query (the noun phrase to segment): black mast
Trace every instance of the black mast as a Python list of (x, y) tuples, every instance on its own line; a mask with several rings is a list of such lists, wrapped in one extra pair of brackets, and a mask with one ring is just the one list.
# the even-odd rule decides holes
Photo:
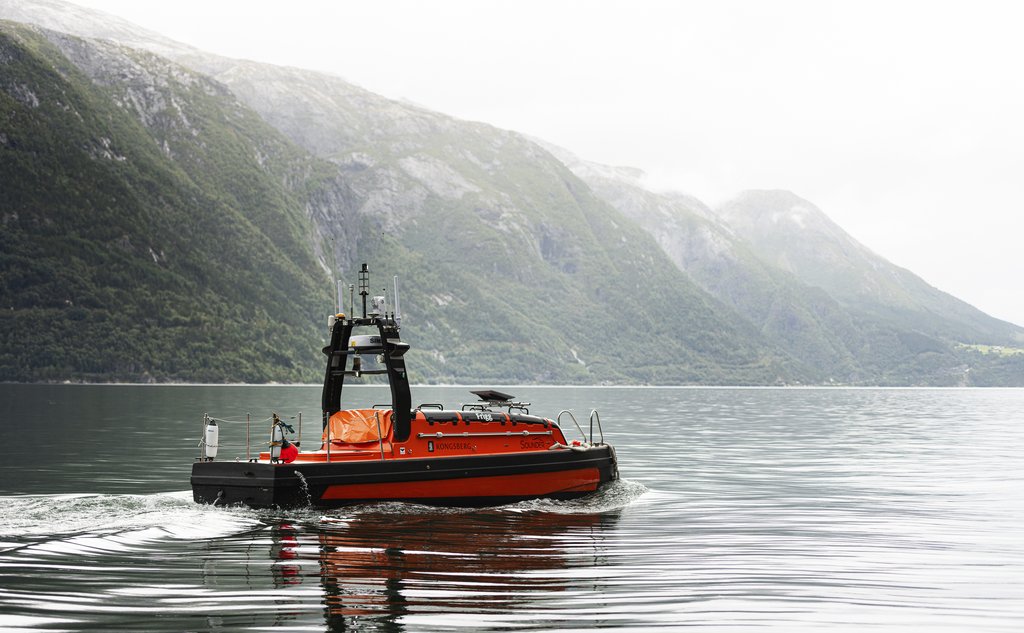
[(396, 441), (405, 441), (409, 436), (411, 429), (411, 394), (403, 355), (409, 350), (409, 345), (400, 339), (399, 328), (393, 316), (389, 318), (387, 314), (366, 317), (366, 300), (369, 285), (367, 264), (364, 263), (359, 273), (360, 293), (363, 305), (363, 318), (338, 318), (333, 325), (329, 344), (323, 348), (323, 353), (328, 356), (322, 395), (323, 428), (325, 428), (331, 415), (341, 409), (341, 396), (346, 375), (354, 375), (355, 371), (347, 368), (353, 329), (357, 327), (375, 327), (379, 334), (380, 346), (358, 348), (360, 353), (383, 354), (386, 370), (366, 371), (361, 373), (387, 373), (392, 399), (393, 420)]

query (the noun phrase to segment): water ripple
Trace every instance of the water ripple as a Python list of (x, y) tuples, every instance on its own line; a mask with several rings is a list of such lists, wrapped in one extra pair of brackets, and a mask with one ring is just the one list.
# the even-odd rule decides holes
[[(152, 460), (140, 485), (157, 489), (126, 494), (136, 462), (103, 461), (105, 489), (93, 480), (52, 479), (57, 494), (38, 494), (43, 475), (25, 477), (25, 489), (5, 496), (0, 516), (0, 628), (7, 630), (141, 630), (156, 631), (291, 630), (632, 630), (708, 628), (718, 631), (904, 631), (912, 627), (953, 631), (1018, 631), (1024, 626), (1024, 393), (1016, 390), (908, 390), (580, 389), (540, 390), (535, 407), (573, 400), (601, 408), (607, 438), (616, 445), (624, 479), (588, 498), (572, 501), (533, 501), (486, 509), (433, 508), (411, 504), (371, 504), (335, 510), (258, 511), (194, 505), (182, 486), (181, 465), (191, 459), (190, 447)], [(176, 407), (208, 397), (224, 400), (233, 388), (178, 388)], [(187, 437), (181, 424), (167, 423), (161, 443)], [(282, 399), (308, 397), (307, 388), (269, 388)], [(453, 401), (455, 391), (436, 387), (423, 401)]]

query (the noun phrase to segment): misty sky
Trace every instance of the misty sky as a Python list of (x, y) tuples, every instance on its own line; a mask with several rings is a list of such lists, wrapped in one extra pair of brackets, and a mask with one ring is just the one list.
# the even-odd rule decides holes
[(1024, 214), (1024, 35), (1024, 2), (641, 1), (571, 2), (554, 0), (401, 2), (185, 0), (163, 3), (133, 0), (73, 0), (79, 4), (107, 11), (173, 38), (215, 53), (332, 72), (384, 96), (404, 99), (462, 118), (478, 120), (550, 140), (591, 161), (644, 168), (654, 186), (686, 191), (714, 205), (748, 188), (786, 188), (813, 202), (867, 247), (992, 315), (1024, 325)]

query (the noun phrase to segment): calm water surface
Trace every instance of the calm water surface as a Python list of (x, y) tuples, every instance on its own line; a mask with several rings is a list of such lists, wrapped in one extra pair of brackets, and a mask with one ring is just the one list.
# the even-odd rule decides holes
[[(436, 509), (400, 504), (279, 512), (199, 506), (192, 503), (187, 481), (205, 413), (240, 419), (253, 413), (254, 442), (266, 441), (263, 421), (273, 410), (290, 416), (304, 410), (305, 433), (318, 427), (318, 387), (46, 386), (0, 385), (0, 413), (6, 433), (0, 469), (0, 626), (2, 630), (286, 631), (569, 630), (597, 628), (816, 631), (1024, 631), (1024, 390), (506, 388), (534, 405), (531, 412), (552, 417), (566, 407), (584, 419), (591, 408), (600, 409), (607, 439), (617, 446), (623, 480), (588, 499), (571, 502), (538, 501), (484, 510)], [(455, 404), (472, 399), (466, 387), (414, 387), (413, 401)], [(221, 457), (245, 456), (243, 422), (224, 427)], [(387, 401), (386, 389), (352, 388), (366, 402)]]

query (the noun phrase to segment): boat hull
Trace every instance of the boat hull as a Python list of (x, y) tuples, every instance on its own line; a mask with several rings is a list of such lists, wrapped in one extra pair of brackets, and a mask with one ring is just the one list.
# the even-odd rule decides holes
[(611, 446), (601, 445), (579, 450), (555, 450), (515, 453), (419, 458), (279, 464), (244, 462), (201, 461), (193, 465), (191, 480), (195, 502), (221, 505), (242, 504), (253, 507), (335, 507), (358, 503), (385, 501), (399, 501), (451, 506), (490, 506), (537, 498), (571, 499), (586, 495), (618, 477), (615, 453)]

